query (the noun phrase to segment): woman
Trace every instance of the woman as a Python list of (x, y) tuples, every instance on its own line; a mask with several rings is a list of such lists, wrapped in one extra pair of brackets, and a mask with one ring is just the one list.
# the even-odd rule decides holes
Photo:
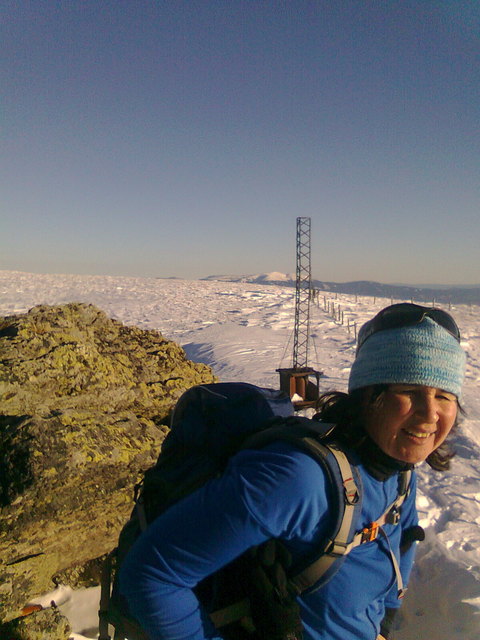
[[(259, 450), (244, 450), (233, 457), (225, 473), (157, 518), (132, 548), (120, 572), (120, 588), (131, 612), (153, 640), (220, 638), (192, 592), (196, 584), (253, 546), (275, 537), (283, 542), (295, 561), (309, 557), (333, 528), (330, 485), (323, 468), (304, 452), (285, 442), (277, 442)], [(361, 476), (363, 487), (361, 528), (375, 522), (397, 496), (400, 473), (425, 460), (435, 469), (446, 469), (451, 454), (445, 441), (456, 422), (465, 362), (458, 329), (449, 313), (406, 303), (387, 307), (360, 329), (356, 357), (350, 372), (348, 394), (330, 393), (320, 399), (316, 420), (337, 424), (330, 437), (342, 448)], [(412, 542), (418, 538), (418, 521), (415, 506), (415, 476), (413, 472), (409, 495), (403, 504), (400, 522), (383, 525), (385, 535), (353, 549), (333, 577), (321, 589), (309, 590), (298, 597), (305, 640), (372, 640), (391, 637), (392, 619), (400, 604), (395, 563), (406, 585), (415, 554)]]

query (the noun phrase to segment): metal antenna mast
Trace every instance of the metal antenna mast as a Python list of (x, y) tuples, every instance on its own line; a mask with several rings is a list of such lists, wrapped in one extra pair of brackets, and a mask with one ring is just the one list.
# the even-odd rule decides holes
[(311, 217), (297, 217), (296, 238), (296, 283), (295, 306), (294, 341), (293, 356), (293, 367), (296, 369), (307, 367), (310, 332), (310, 308), (311, 286), (311, 245), (310, 241), (311, 223)]
[(280, 376), (280, 389), (289, 395), (296, 410), (314, 407), (319, 396), (319, 378), (323, 373), (308, 367), (308, 353), (310, 334), (311, 267), (311, 252), (310, 243), (311, 217), (297, 217), (296, 250), (296, 281), (293, 363), (292, 368), (283, 368), (277, 369)]

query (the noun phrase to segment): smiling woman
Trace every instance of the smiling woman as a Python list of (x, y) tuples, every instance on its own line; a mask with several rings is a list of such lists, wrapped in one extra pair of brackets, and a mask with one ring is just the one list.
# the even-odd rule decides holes
[[(359, 519), (355, 523), (357, 545), (346, 541), (340, 546), (332, 536), (333, 522), (337, 517), (339, 499), (332, 495), (331, 480), (319, 464), (293, 443), (273, 442), (261, 449), (245, 449), (233, 456), (224, 472), (156, 518), (131, 548), (119, 572), (119, 587), (124, 607), (147, 632), (149, 640), (173, 640), (180, 637), (195, 640), (287, 640), (378, 640), (391, 638), (394, 622), (414, 560), (415, 542), (423, 538), (415, 505), (416, 474), (413, 466), (425, 460), (435, 469), (447, 470), (451, 454), (446, 447), (448, 436), (456, 422), (465, 363), (459, 331), (452, 317), (443, 311), (407, 304), (388, 306), (361, 329), (356, 357), (351, 369), (348, 393), (332, 392), (321, 397), (313, 422), (329, 423), (326, 437), (320, 441), (345, 455), (350, 466), (344, 480), (346, 499), (358, 505)], [(280, 635), (259, 633), (259, 627), (243, 625), (244, 616), (232, 632), (215, 630), (208, 618), (208, 606), (196, 596), (195, 588), (202, 580), (250, 549), (274, 538), (285, 547), (292, 559), (292, 568), (306, 562), (325, 541), (325, 557), (338, 557), (345, 553), (336, 573), (326, 582), (318, 582), (300, 593), (292, 591), (298, 603), (302, 629)], [(355, 480), (363, 490), (352, 499), (347, 487)], [(255, 594), (248, 592), (248, 601), (254, 611)], [(281, 602), (278, 606), (279, 617), (287, 615)], [(249, 622), (257, 622), (253, 612)]]
[[(441, 309), (429, 308), (407, 303), (399, 303), (384, 309), (360, 329), (356, 358), (351, 370), (349, 382), (349, 392), (363, 388), (364, 405), (362, 414), (365, 430), (375, 443), (386, 453), (396, 459), (414, 464), (430, 458), (441, 447), (455, 424), (465, 367), (465, 353), (460, 345), (460, 332), (452, 316)], [(371, 404), (372, 388), (378, 384), (389, 385), (379, 397), (379, 403)]]
[(383, 395), (382, 400), (375, 408), (365, 412), (365, 430), (372, 439), (385, 453), (398, 460), (408, 463), (415, 464), (423, 461), (445, 441), (455, 423), (458, 405), (456, 396), (443, 390), (427, 386), (394, 384), (388, 386)]
[(436, 470), (447, 469), (453, 455), (446, 440), (456, 423), (465, 366), (465, 353), (460, 345), (460, 332), (452, 316), (443, 310), (407, 303), (400, 303), (385, 308), (362, 327), (359, 333), (356, 357), (351, 369), (348, 394), (336, 393), (325, 394), (319, 401), (317, 419), (335, 422), (345, 441), (356, 443), (361, 434), (366, 435), (376, 444), (381, 452), (400, 462), (416, 464), (425, 460)]

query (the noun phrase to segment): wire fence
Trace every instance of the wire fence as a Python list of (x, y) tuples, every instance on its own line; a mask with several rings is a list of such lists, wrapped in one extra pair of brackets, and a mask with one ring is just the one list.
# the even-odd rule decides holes
[[(329, 294), (335, 297), (329, 297), (326, 295), (321, 296), (319, 290), (312, 289), (311, 299), (319, 308), (321, 298), (323, 298), (323, 311), (332, 318), (334, 322), (340, 325), (346, 326), (349, 335), (353, 335), (356, 340), (357, 337), (357, 322), (352, 318), (350, 318), (348, 314), (338, 301), (338, 294)], [(428, 306), (435, 307), (436, 303), (435, 299), (428, 301), (416, 301), (412, 298), (409, 302)], [(372, 296), (373, 307), (377, 301), (377, 296)], [(358, 295), (353, 294), (355, 299), (356, 304), (358, 301)], [(451, 302), (448, 302), (448, 309), (451, 310)], [(390, 300), (390, 304), (394, 304), (393, 296)]]

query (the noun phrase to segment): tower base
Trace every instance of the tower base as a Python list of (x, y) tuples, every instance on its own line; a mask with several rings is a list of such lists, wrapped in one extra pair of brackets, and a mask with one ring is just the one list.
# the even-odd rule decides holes
[(301, 368), (287, 368), (277, 369), (280, 376), (280, 390), (287, 394), (290, 398), (295, 409), (301, 409), (315, 407), (317, 401), (319, 396), (319, 379), (324, 374), (309, 367)]

